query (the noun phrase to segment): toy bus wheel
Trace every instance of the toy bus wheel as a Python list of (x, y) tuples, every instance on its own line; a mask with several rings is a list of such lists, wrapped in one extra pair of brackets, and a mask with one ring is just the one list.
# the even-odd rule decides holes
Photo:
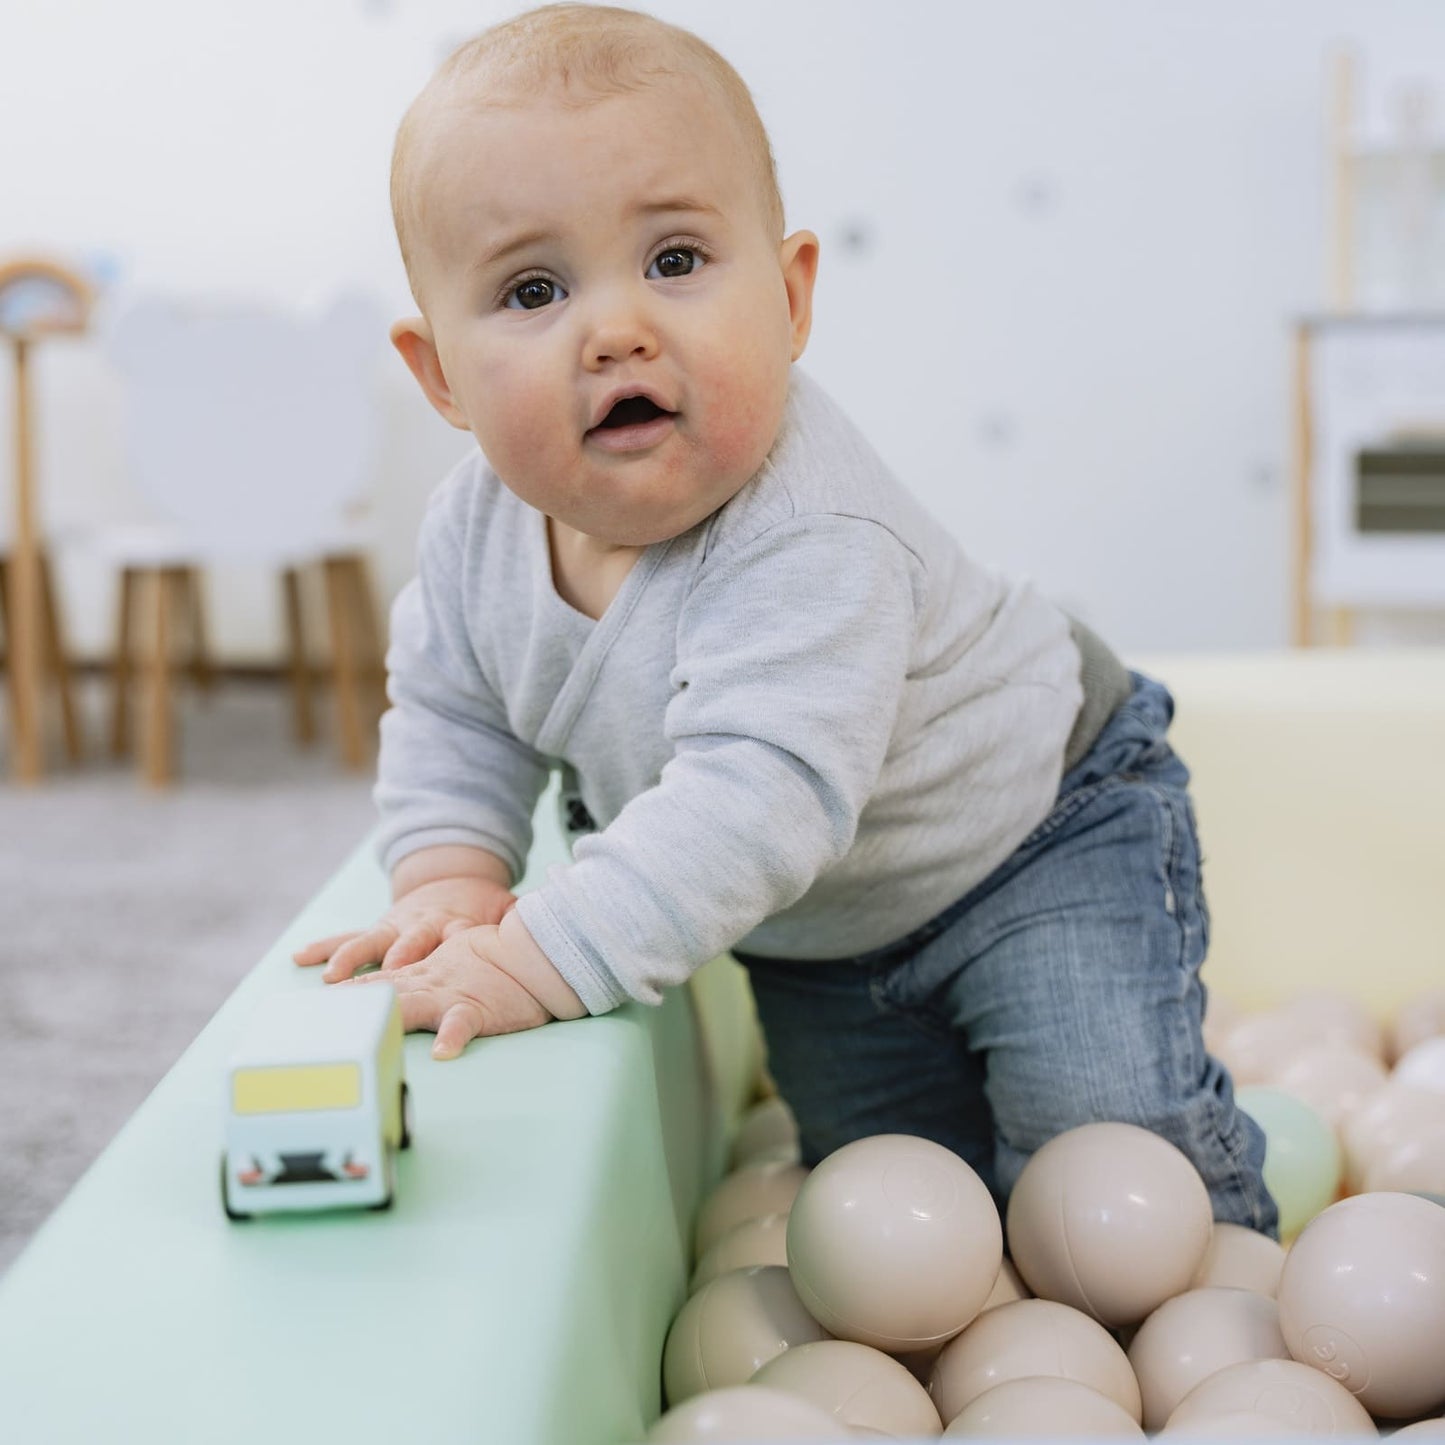
[(253, 1217), (250, 1213), (236, 1210), (230, 1205), (227, 1188), (227, 1162), (226, 1157), (223, 1153), (220, 1160), (220, 1169), (219, 1173), (220, 1193), (223, 1209), (228, 1219), (232, 1221), (247, 1221)]
[(395, 1157), (394, 1152), (388, 1149), (385, 1156), (384, 1171), (384, 1177), (386, 1185), (386, 1192), (383, 1198), (367, 1207), (374, 1212), (388, 1211), (393, 1207), (395, 1188)]
[(410, 1092), (408, 1084), (404, 1081), (400, 1084), (400, 1106), (401, 1132), (399, 1142), (399, 1148), (406, 1149), (411, 1146), (413, 1121), (412, 1117)]

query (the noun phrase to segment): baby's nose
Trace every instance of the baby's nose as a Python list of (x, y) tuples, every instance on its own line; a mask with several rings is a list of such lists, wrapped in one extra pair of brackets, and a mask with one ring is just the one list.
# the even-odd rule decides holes
[(659, 346), (656, 330), (642, 308), (617, 299), (605, 307), (599, 307), (587, 335), (585, 361), (589, 368), (596, 369), (608, 363), (636, 358), (649, 359), (657, 354)]

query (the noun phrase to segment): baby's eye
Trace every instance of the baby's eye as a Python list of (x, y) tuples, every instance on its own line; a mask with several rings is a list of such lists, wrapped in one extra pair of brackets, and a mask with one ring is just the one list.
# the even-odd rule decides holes
[(564, 298), (567, 293), (556, 283), (544, 277), (531, 277), (514, 286), (506, 297), (506, 306), (512, 309), (539, 309)]
[(698, 251), (690, 247), (672, 247), (659, 254), (648, 269), (646, 274), (649, 279), (662, 279), (684, 276), (702, 267), (705, 259)]

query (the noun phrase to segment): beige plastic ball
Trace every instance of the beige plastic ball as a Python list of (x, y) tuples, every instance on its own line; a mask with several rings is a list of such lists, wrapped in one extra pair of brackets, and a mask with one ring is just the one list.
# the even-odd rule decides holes
[(1391, 1020), (1390, 1031), (1391, 1056), (1397, 1061), (1417, 1045), (1431, 1038), (1445, 1036), (1445, 988), (1435, 988), (1414, 995), (1399, 1006)]
[(1012, 1257), (1027, 1285), (1040, 1297), (1064, 1302), (1111, 1326), (1137, 1323), (1169, 1298), (1187, 1289), (1210, 1243), (1213, 1221), (1208, 1192), (1196, 1169), (1179, 1149), (1155, 1134), (1127, 1123), (1095, 1123), (1075, 1128), (1045, 1143), (1026, 1164), (1009, 1199), (1006, 1229)]
[(980, 1314), (998, 1306), (1034, 1297), (1011, 1260), (1004, 1258), (994, 1285), (980, 1310)]
[(1081, 1383), (1056, 1377), (1028, 1377), (1007, 1382), (978, 1397), (946, 1427), (944, 1437), (1035, 1438), (1060, 1438), (1099, 1437), (1119, 1439), (1144, 1437), (1141, 1427), (1118, 1404)]
[(1423, 1124), (1410, 1135), (1374, 1149), (1364, 1171), (1363, 1187), (1365, 1191), (1445, 1194), (1445, 1101), (1441, 1101), (1440, 1116), (1428, 1124)]
[(935, 1437), (941, 1433), (941, 1422), (926, 1390), (901, 1363), (870, 1347), (852, 1341), (829, 1340), (792, 1347), (763, 1367), (753, 1379), (756, 1384), (792, 1391), (826, 1410), (851, 1430), (870, 1431), (902, 1438)]
[(1279, 1010), (1287, 1016), (1307, 1020), (1313, 1040), (1321, 1044), (1342, 1047), (1353, 1047), (1377, 1059), (1383, 1060), (1385, 1045), (1384, 1031), (1367, 1006), (1354, 995), (1333, 990), (1311, 989), (1295, 995), (1281, 1005)]
[(1348, 1192), (1360, 1192), (1373, 1157), (1429, 1128), (1441, 1115), (1440, 1095), (1399, 1084), (1393, 1079), (1344, 1120), (1340, 1133), (1346, 1165), (1345, 1183)]
[(1164, 1432), (1176, 1437), (1211, 1439), (1274, 1437), (1297, 1438), (1302, 1432), (1286, 1420), (1271, 1415), (1240, 1411), (1206, 1416), (1172, 1425)]
[(1176, 1408), (1165, 1427), (1167, 1434), (1192, 1426), (1190, 1433), (1213, 1434), (1221, 1417), (1243, 1415), (1264, 1415), (1279, 1421), (1294, 1435), (1377, 1435), (1373, 1421), (1358, 1400), (1344, 1387), (1326, 1375), (1294, 1360), (1255, 1360), (1226, 1367), (1197, 1385)]
[(808, 1171), (799, 1164), (771, 1161), (746, 1166), (726, 1176), (704, 1201), (698, 1212), (695, 1233), (695, 1254), (699, 1259), (725, 1234), (738, 1223), (767, 1214), (788, 1211)]
[(1407, 1419), (1445, 1405), (1445, 1208), (1408, 1194), (1380, 1193), (1345, 1199), (1319, 1214), (1301, 1233), (1286, 1258), (1278, 1293), (1280, 1326), (1293, 1357), (1343, 1384), (1372, 1415)]
[(1275, 1297), (1285, 1255), (1283, 1247), (1275, 1241), (1248, 1227), (1216, 1221), (1209, 1245), (1192, 1282), (1192, 1288), (1221, 1287), (1246, 1289), (1271, 1298)]
[(1279, 1325), (1276, 1301), (1249, 1290), (1230, 1288), (1194, 1289), (1165, 1302), (1141, 1324), (1129, 1348), (1128, 1357), (1139, 1383), (1143, 1405), (1143, 1426), (1152, 1433), (1160, 1430), (1186, 1395), (1211, 1374), (1240, 1361), (1290, 1358)]
[(1296, 1054), (1273, 1078), (1273, 1086), (1304, 1102), (1337, 1130), (1346, 1118), (1385, 1085), (1389, 1077), (1384, 1065), (1377, 1057), (1355, 1047), (1325, 1044), (1306, 1049)]
[(1277, 1008), (1245, 1016), (1222, 1034), (1214, 1053), (1229, 1069), (1236, 1086), (1266, 1083), (1289, 1059), (1320, 1040), (1309, 1017)]
[(695, 1269), (689, 1285), (689, 1293), (696, 1293), (701, 1287), (722, 1274), (735, 1269), (764, 1265), (787, 1266), (786, 1245), (787, 1213), (774, 1213), (742, 1221), (727, 1232), (706, 1252)]
[(1230, 1029), (1245, 1017), (1244, 1011), (1230, 999), (1213, 990), (1209, 992), (1202, 1028), (1203, 1037), (1207, 1050), (1212, 1054), (1218, 1055), (1220, 1045)]
[(786, 1149), (792, 1152), (791, 1162), (797, 1162), (799, 1143), (798, 1126), (790, 1108), (781, 1097), (775, 1096), (763, 1100), (751, 1107), (740, 1120), (730, 1151), (730, 1165), (735, 1169), (743, 1166), (757, 1156), (776, 1157), (774, 1151)]
[(689, 1299), (676, 1316), (666, 1339), (663, 1358), (664, 1391), (670, 1406), (706, 1391), (746, 1383), (760, 1367), (793, 1345), (827, 1338), (827, 1334), (799, 1300), (784, 1267), (764, 1266), (722, 1274)]
[(830, 1413), (793, 1393), (750, 1384), (700, 1394), (668, 1411), (652, 1427), (645, 1438), (647, 1445), (700, 1445), (704, 1442), (733, 1445), (737, 1442), (809, 1439), (837, 1442), (839, 1431), (838, 1422)]
[(800, 1189), (787, 1220), (788, 1266), (800, 1298), (832, 1335), (895, 1353), (920, 1351), (957, 1333), (976, 1316), (996, 1282), (1002, 1258), (1002, 1231), (996, 1206), (984, 1182), (959, 1156), (932, 1141), (908, 1135), (877, 1135), (850, 1143), (822, 1160)]
[(1399, 1059), (1393, 1070), (1392, 1079), (1401, 1086), (1430, 1092), (1438, 1096), (1445, 1092), (1445, 1037), (1433, 1037), (1418, 1043)]
[(944, 1422), (951, 1422), (978, 1397), (1011, 1380), (1049, 1375), (1083, 1384), (1113, 1400), (1136, 1422), (1142, 1418), (1142, 1403), (1138, 1383), (1124, 1351), (1107, 1330), (1085, 1314), (1056, 1302), (1035, 1298), (1000, 1306), (981, 1315), (941, 1352), (930, 1379), (929, 1390)]
[(1394, 1440), (1403, 1437), (1409, 1438), (1426, 1437), (1433, 1439), (1445, 1438), (1445, 1418), (1431, 1418), (1400, 1427), (1393, 1431), (1390, 1438)]

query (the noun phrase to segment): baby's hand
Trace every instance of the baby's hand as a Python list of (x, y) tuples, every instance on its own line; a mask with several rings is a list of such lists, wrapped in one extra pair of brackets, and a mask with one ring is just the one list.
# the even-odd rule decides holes
[(326, 963), (325, 982), (335, 982), (352, 978), (360, 968), (377, 961), (387, 973), (415, 964), (433, 954), (446, 940), (481, 925), (496, 925), (517, 900), (509, 890), (495, 882), (475, 875), (437, 879), (414, 888), (397, 900), (372, 927), (313, 941), (292, 956), (302, 967)]
[(479, 926), (456, 931), (422, 961), (391, 970), (352, 978), (346, 986), (364, 986), (383, 977), (395, 987), (401, 1007), (403, 1026), (407, 1031), (430, 1030), (437, 1035), (431, 1052), (435, 1059), (455, 1059), (472, 1038), (527, 1030), (552, 1021), (554, 1015), (497, 962), (499, 930), (496, 926)]

